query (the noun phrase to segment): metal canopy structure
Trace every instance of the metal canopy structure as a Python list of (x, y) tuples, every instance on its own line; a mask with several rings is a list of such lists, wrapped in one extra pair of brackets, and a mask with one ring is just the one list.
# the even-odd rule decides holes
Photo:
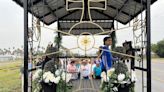
[[(29, 0), (28, 5), (28, 11), (31, 13), (40, 20), (47, 25), (49, 25), (53, 23), (58, 21), (58, 30), (65, 31), (63, 32), (68, 32), (71, 27), (78, 22), (79, 22), (82, 11), (83, 10), (77, 10), (67, 11), (66, 8), (66, 0)], [(127, 24), (129, 22), (135, 17), (143, 11), (146, 7), (146, 0), (142, 0), (144, 2), (141, 2), (141, 0), (108, 0), (107, 1), (107, 5), (106, 10), (100, 10), (92, 9), (91, 12), (91, 16), (93, 20), (94, 23), (96, 23), (102, 27), (105, 31), (108, 30), (109, 30), (114, 27), (114, 20), (115, 20), (123, 24)], [(100, 30), (98, 27), (97, 27), (91, 24), (82, 24), (77, 26), (73, 29), (72, 34), (77, 35), (85, 31), (86, 32), (88, 31), (93, 34), (101, 31)], [(103, 8), (105, 6), (103, 2), (92, 2), (91, 5), (93, 7), (99, 7)], [(68, 7), (74, 8), (75, 7), (82, 7), (82, 3), (73, 2), (68, 4)], [(18, 4), (23, 7), (23, 1), (25, 0), (12, 0), (14, 1)], [(89, 20), (87, 12), (85, 12), (85, 14), (83, 18), (85, 21)], [(151, 0), (151, 4), (152, 4), (157, 0)], [(81, 1), (79, 0), (74, 0), (77, 1)]]
[[(146, 26), (145, 35), (144, 33), (145, 39), (142, 41), (147, 43), (145, 48), (146, 52), (146, 68), (142, 67), (138, 67), (138, 68), (135, 67), (134, 58), (131, 60), (132, 69), (138, 69), (142, 71), (142, 72), (145, 71), (147, 76), (146, 81), (147, 79), (146, 84), (147, 92), (151, 92), (151, 29), (150, 6), (152, 4), (158, 0), (107, 0), (107, 4), (106, 6), (107, 8), (103, 10), (99, 10), (93, 9), (91, 11), (91, 15), (93, 20), (92, 23), (88, 25), (84, 23), (80, 24), (79, 26), (75, 26), (73, 30), (70, 31), (74, 32), (70, 34), (73, 34), (80, 35), (81, 32), (86, 32), (89, 30), (95, 30), (90, 32), (93, 33), (97, 33), (98, 29), (98, 28), (92, 25), (91, 24), (93, 23), (98, 24), (106, 31), (114, 27), (114, 21), (117, 21), (123, 24), (127, 24), (129, 22), (143, 11), (145, 10), (147, 12), (145, 13), (146, 19)], [(32, 13), (32, 15), (33, 15), (39, 19), (44, 23), (48, 25), (49, 25), (55, 22), (58, 22), (58, 29), (62, 31), (69, 32), (69, 28), (73, 28), (71, 27), (76, 24), (80, 21), (81, 10), (77, 10), (69, 11), (66, 10), (66, 4), (65, 0), (12, 0), (14, 1), (24, 8), (24, 92), (28, 92), (28, 62), (29, 58), (28, 37), (28, 12)], [(92, 3), (91, 6), (96, 7), (94, 6), (103, 7), (106, 5), (103, 6), (103, 3), (99, 2), (98, 3), (96, 2), (97, 3)], [(71, 7), (80, 7), (81, 4), (73, 3), (69, 3), (68, 6)], [(83, 18), (84, 22), (89, 20), (87, 12), (85, 12)], [(144, 87), (145, 87), (142, 82), (142, 92), (144, 92)], [(82, 0), (86, 2), (89, 0)], [(76, 1), (81, 1), (79, 0), (73, 0)], [(95, 0), (91, 0), (89, 1), (93, 1)], [(143, 75), (142, 78), (144, 79)], [(86, 5), (85, 8), (87, 7)]]

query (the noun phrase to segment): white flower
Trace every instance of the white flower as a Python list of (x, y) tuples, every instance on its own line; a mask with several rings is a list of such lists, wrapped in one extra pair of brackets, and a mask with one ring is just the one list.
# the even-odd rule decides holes
[(69, 82), (71, 80), (72, 76), (72, 74), (67, 74), (67, 77), (66, 82)]
[(117, 83), (116, 79), (115, 81), (114, 79), (114, 83)]
[(64, 71), (61, 76), (64, 81), (66, 78), (66, 73)]
[(49, 79), (44, 79), (44, 81), (45, 83), (49, 83)]
[(61, 74), (61, 70), (56, 70), (55, 73), (56, 76), (59, 76)]
[(103, 77), (107, 75), (105, 74), (107, 73), (103, 72), (101, 73), (101, 77)]
[(63, 72), (62, 75), (62, 80), (65, 80), (63, 81), (69, 82), (72, 77), (72, 74)]
[(120, 82), (120, 84), (124, 84), (129, 83), (127, 81), (124, 81)]
[(112, 68), (107, 71), (107, 76), (111, 76), (115, 70), (115, 68)]
[(125, 78), (125, 74), (121, 74), (121, 72), (118, 76), (118, 78), (117, 78), (119, 82), (123, 81)]
[(59, 75), (58, 77), (54, 78), (53, 81), (55, 84), (58, 84), (61, 78), (60, 77)]
[(113, 91), (115, 92), (119, 90), (118, 89), (117, 87), (113, 87)]
[(111, 68), (110, 71), (114, 72), (115, 70), (115, 68)]
[(43, 70), (39, 69), (34, 73), (33, 77), (33, 81), (34, 80), (40, 77), (39, 75), (43, 72), (41, 71)]
[(109, 77), (107, 77), (105, 72), (102, 72), (101, 75), (102, 82), (105, 81), (105, 82), (109, 81)]
[(47, 77), (51, 72), (45, 72), (43, 75), (43, 79), (46, 79)]
[(131, 80), (132, 82), (136, 82), (137, 80), (136, 74), (134, 70), (132, 70), (131, 73)]
[(55, 77), (54, 74), (49, 71), (50, 72), (45, 72), (43, 75), (44, 82), (46, 83), (53, 82)]
[(47, 77), (48, 78), (50, 82), (54, 82), (55, 76), (52, 74)]
[(37, 88), (36, 90), (35, 88), (34, 92), (38, 92)]

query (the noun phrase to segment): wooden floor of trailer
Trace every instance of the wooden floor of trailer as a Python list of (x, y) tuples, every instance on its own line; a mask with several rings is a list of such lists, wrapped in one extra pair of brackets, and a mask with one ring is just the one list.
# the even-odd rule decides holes
[(100, 92), (99, 89), (100, 91), (100, 86), (101, 80), (94, 79), (90, 80), (92, 79), (82, 79), (80, 80), (74, 80), (70, 83), (73, 85), (72, 92)]

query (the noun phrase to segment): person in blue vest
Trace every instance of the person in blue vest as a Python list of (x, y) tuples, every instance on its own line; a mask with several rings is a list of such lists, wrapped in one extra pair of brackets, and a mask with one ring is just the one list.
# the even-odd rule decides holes
[(119, 58), (113, 58), (113, 57), (110, 51), (109, 46), (113, 45), (112, 44), (112, 38), (110, 37), (105, 37), (103, 40), (104, 44), (105, 45), (100, 47), (100, 53), (99, 51), (100, 57), (100, 63), (102, 71), (102, 72), (105, 71), (105, 72), (111, 68), (114, 60), (115, 61)]

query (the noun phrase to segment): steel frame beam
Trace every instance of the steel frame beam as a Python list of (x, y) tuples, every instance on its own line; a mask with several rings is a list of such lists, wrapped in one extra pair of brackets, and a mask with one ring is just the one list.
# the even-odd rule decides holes
[(54, 17), (58, 18), (57, 17), (56, 14), (55, 14), (51, 8), (51, 6), (50, 8), (47, 2), (47, 1), (44, 1), (44, 3), (45, 3), (47, 8), (48, 8), (52, 15), (53, 13)]
[[(111, 23), (114, 22), (113, 19), (93, 19), (94, 22), (98, 22), (99, 24), (99, 21), (96, 21), (98, 20), (102, 21), (100, 20), (105, 20), (103, 23), (107, 23), (105, 21), (108, 20), (110, 21), (107, 21)], [(75, 20), (69, 19), (61, 19), (58, 21), (62, 23), (62, 21), (71, 21), (75, 21), (75, 23), (78, 23), (76, 21), (81, 22), (80, 21), (79, 19), (73, 19)], [(71, 23), (72, 23), (73, 22), (71, 22)], [(102, 22), (100, 22), (100, 23), (101, 23)]]
[(142, 68), (140, 67), (134, 66), (134, 69), (137, 69), (143, 71), (147, 71), (147, 69), (146, 68)]
[[(96, 29), (101, 30), (98, 28), (75, 28), (72, 30), (98, 30)], [(69, 30), (69, 28), (60, 28), (60, 30)], [(112, 26), (109, 28), (104, 28), (102, 29), (107, 29), (108, 30), (112, 28)]]
[(23, 6), (24, 8), (24, 92), (28, 92), (28, 0), (24, 0)]
[(79, 10), (75, 10), (69, 13), (70, 14), (65, 15), (60, 18), (58, 18), (58, 20), (55, 20), (49, 23), (46, 24), (49, 25), (55, 22), (56, 21), (60, 20), (62, 18), (68, 16), (73, 13)]
[(75, 10), (70, 12), (68, 12), (70, 13), (59, 18), (59, 20), (62, 20), (63, 18), (68, 16), (74, 13), (75, 12), (79, 11), (80, 10)]
[(52, 10), (51, 8), (50, 13), (49, 11), (46, 15), (45, 13), (44, 15), (39, 17), (39, 19), (41, 19), (45, 17), (46, 16), (50, 15), (50, 14), (55, 12), (56, 10), (64, 8), (63, 6), (61, 7), (56, 8), (58, 9)]
[(147, 65), (147, 92), (151, 92), (151, 85), (152, 87), (151, 82), (151, 16), (150, 18), (151, 14), (151, 10), (150, 12), (151, 8), (150, 10), (151, 0), (145, 0), (147, 1), (146, 4), (146, 27), (147, 41), (146, 55)]
[(31, 6), (36, 4), (40, 2), (41, 2), (41, 0), (37, 0), (33, 2), (28, 5), (28, 7), (32, 7)]
[[(53, 10), (51, 8), (51, 12), (48, 13), (38, 18), (41, 19), (45, 16), (51, 15), (49, 14), (56, 12), (54, 11), (59, 10), (66, 7), (64, 6), (66, 5), (59, 7), (58, 8)], [(69, 14), (71, 13), (70, 11)], [(66, 3), (67, 2), (65, 2), (65, 3)], [(48, 5), (48, 4), (47, 3), (47, 5)], [(50, 7), (49, 6), (49, 8), (50, 8)], [(76, 11), (76, 10), (75, 9), (75, 11)], [(57, 16), (56, 15), (56, 17), (57, 17)], [(65, 0), (64, 0), (64, 1), (65, 1)]]
[[(74, 56), (74, 58), (97, 58), (96, 54), (95, 56)], [(57, 57), (60, 58), (72, 58), (72, 56), (59, 56), (61, 57)]]
[(126, 2), (127, 4), (129, 0), (126, 0), (123, 5), (122, 5), (120, 9), (118, 9), (118, 13), (114, 16), (114, 19), (116, 19), (118, 15), (122, 12), (123, 9), (126, 4)]
[(101, 14), (102, 14), (112, 20), (114, 19), (110, 16), (104, 13), (102, 12), (104, 11), (97, 10), (93, 10), (95, 11)]

